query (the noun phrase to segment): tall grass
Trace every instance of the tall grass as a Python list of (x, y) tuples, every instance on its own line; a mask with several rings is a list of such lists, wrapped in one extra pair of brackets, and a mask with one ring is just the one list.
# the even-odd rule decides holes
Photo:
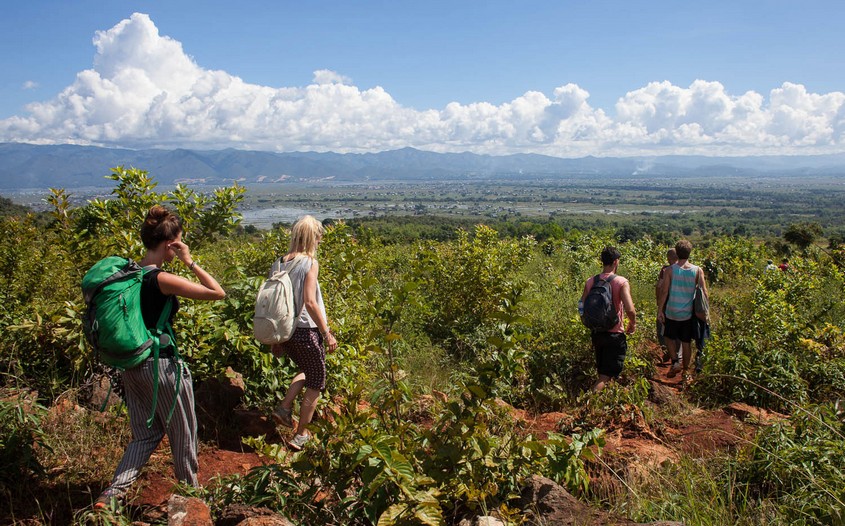
[(676, 520), (690, 526), (750, 526), (784, 524), (788, 523), (787, 516), (775, 501), (754, 499), (747, 485), (738, 481), (738, 466), (735, 458), (729, 457), (700, 459), (686, 456), (676, 463), (665, 463), (658, 467), (647, 467), (631, 472), (625, 481), (628, 492), (618, 496), (612, 506), (614, 512), (640, 522), (647, 522), (659, 520)]

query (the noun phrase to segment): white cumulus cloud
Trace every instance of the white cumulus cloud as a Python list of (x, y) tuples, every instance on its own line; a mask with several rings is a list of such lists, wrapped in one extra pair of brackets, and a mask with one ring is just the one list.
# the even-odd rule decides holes
[(25, 90), (30, 90), (35, 89), (40, 85), (36, 82), (31, 80), (27, 80), (29, 81), (25, 81), (22, 85), (21, 88)]
[[(294, 87), (273, 87), (250, 84), (227, 72), (205, 69), (184, 52), (181, 43), (160, 33), (148, 15), (137, 13), (108, 30), (97, 32), (93, 41), (96, 50), (92, 68), (78, 73), (74, 82), (51, 100), (30, 104), (25, 114), (0, 120), (0, 141), (87, 144), (132, 147), (234, 148), (280, 151), (320, 151), (359, 152), (388, 150), (409, 146), (432, 151), (469, 151), (493, 154), (531, 152), (564, 157), (693, 153), (708, 155), (734, 155), (845, 152), (845, 94), (838, 92), (823, 94), (810, 93), (801, 84), (785, 83), (764, 95), (754, 92), (732, 95), (718, 82), (697, 80), (685, 88), (666, 81), (652, 83), (619, 97), (613, 116), (589, 104), (589, 92), (574, 83), (558, 87), (549, 95), (532, 90), (506, 103), (450, 103), (443, 108), (420, 111), (403, 106), (381, 87), (359, 88), (347, 77), (331, 70), (315, 70), (311, 85)], [(24, 89), (36, 88), (37, 83), (27, 82)]]

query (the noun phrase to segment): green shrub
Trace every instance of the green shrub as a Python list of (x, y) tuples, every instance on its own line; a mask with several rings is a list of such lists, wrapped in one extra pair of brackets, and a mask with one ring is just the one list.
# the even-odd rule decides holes
[(841, 350), (842, 318), (838, 317), (842, 302), (836, 299), (843, 291), (843, 278), (838, 268), (798, 259), (790, 271), (761, 273), (757, 280), (748, 278), (745, 287), (735, 288), (729, 300), (720, 300), (722, 314), (707, 347), (704, 375), (695, 387), (695, 393), (701, 399), (722, 403), (738, 401), (782, 411), (790, 411), (789, 403), (820, 402), (842, 396), (843, 354)]
[(808, 406), (796, 411), (792, 417), (762, 430), (742, 468), (737, 480), (748, 485), (750, 490), (761, 498), (772, 499), (791, 523), (824, 525), (845, 524), (845, 486), (842, 482), (845, 477), (845, 427), (835, 413), (833, 403), (817, 406)]
[(40, 477), (46, 475), (38, 453), (39, 449), (49, 449), (41, 423), (46, 409), (35, 401), (35, 397), (22, 394), (12, 394), (5, 392), (0, 400), (0, 487), (5, 491), (21, 487), (22, 482), (32, 477)]

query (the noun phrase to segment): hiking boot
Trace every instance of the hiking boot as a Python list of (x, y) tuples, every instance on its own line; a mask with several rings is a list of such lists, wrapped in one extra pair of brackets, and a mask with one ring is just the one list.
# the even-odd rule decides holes
[(671, 358), (671, 356), (668, 350), (664, 352), (664, 353), (661, 360), (661, 363), (666, 363), (670, 362)]
[(292, 440), (288, 443), (289, 447), (295, 451), (301, 451), (305, 445), (310, 439), (310, 436), (306, 434), (296, 434)]
[(677, 362), (673, 362), (669, 370), (666, 374), (667, 378), (674, 378), (681, 370), (681, 365), (680, 363), (676, 361)]
[(291, 428), (294, 427), (292, 417), (292, 409), (285, 409), (280, 406), (273, 411), (271, 415), (273, 419), (277, 424)]

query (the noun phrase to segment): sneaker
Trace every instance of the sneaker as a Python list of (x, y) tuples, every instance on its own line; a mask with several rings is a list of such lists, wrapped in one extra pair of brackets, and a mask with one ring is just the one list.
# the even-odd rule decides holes
[(122, 499), (119, 494), (112, 489), (108, 488), (102, 492), (93, 505), (93, 510), (104, 510), (108, 508), (114, 509), (122, 504)]
[(285, 409), (280, 406), (273, 411), (271, 416), (276, 423), (288, 427), (293, 427), (292, 412), (290, 409)]
[(668, 379), (669, 378), (674, 378), (681, 370), (681, 366), (679, 362), (674, 362), (670, 368), (666, 375)]
[(287, 444), (295, 451), (301, 451), (305, 445), (310, 439), (310, 436), (306, 434), (298, 434)]

